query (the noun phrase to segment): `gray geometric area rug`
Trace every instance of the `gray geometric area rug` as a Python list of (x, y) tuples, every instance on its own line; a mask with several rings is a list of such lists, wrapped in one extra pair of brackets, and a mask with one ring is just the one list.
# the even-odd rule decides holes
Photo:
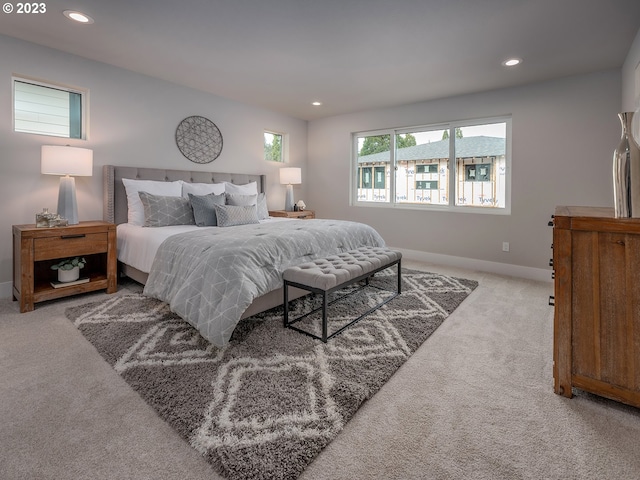
[[(295, 479), (328, 443), (333, 440), (366, 399), (371, 397), (478, 285), (475, 281), (403, 269), (402, 294), (325, 343), (282, 326), (283, 308), (278, 307), (240, 322), (229, 344), (223, 348), (214, 347), (200, 336), (196, 330), (171, 312), (166, 304), (139, 294), (120, 294), (106, 300), (68, 308), (65, 313), (103, 357), (149, 405), (211, 463), (221, 475), (231, 480), (262, 479)], [(373, 286), (395, 291), (396, 282), (395, 269), (388, 269), (374, 276), (370, 286), (334, 303), (328, 311), (330, 333), (389, 295)], [(291, 315), (307, 311), (317, 300), (306, 297), (291, 302)], [(310, 316), (304, 329), (318, 329), (318, 319)]]

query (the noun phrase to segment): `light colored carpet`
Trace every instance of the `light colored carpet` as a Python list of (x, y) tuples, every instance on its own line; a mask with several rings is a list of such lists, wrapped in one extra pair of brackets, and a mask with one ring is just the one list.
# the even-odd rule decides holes
[[(636, 479), (640, 477), (640, 410), (582, 393), (570, 400), (552, 393), (552, 308), (546, 304), (553, 285), (481, 273), (403, 262), (407, 268), (420, 268), (479, 281), (480, 285), (377, 393), (362, 406), (342, 431), (305, 470), (300, 479), (595, 479)], [(34, 312), (19, 315), (16, 302), (0, 301), (0, 477), (4, 479), (219, 479), (211, 467), (122, 380), (63, 315), (66, 307), (106, 297), (100, 293), (39, 305)]]

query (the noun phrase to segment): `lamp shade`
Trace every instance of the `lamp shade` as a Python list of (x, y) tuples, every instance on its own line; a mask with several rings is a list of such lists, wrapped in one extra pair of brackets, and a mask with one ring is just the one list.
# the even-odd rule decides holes
[(280, 171), (280, 183), (285, 185), (294, 184), (301, 184), (301, 168), (297, 167), (287, 167), (283, 168), (280, 168), (279, 173)]
[(41, 146), (41, 174), (61, 175), (84, 176), (92, 176), (93, 164), (93, 151), (90, 149), (67, 146)]

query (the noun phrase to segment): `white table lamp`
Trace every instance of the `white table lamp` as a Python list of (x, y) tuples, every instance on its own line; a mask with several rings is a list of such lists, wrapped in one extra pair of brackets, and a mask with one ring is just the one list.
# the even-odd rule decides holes
[(286, 198), (285, 203), (285, 211), (294, 211), (294, 207), (293, 184), (301, 184), (301, 168), (295, 167), (285, 167), (279, 169), (280, 175), (280, 183), (287, 186)]
[(41, 174), (57, 175), (61, 175), (59, 189), (57, 214), (66, 219), (70, 225), (79, 223), (78, 218), (75, 183), (74, 176), (92, 176), (93, 162), (93, 151), (90, 149), (65, 146), (42, 146), (41, 151)]

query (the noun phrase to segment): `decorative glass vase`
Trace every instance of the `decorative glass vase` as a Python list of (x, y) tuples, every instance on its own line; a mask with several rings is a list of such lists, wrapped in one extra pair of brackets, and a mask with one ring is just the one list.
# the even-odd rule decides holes
[(630, 134), (631, 130), (631, 125), (634, 113), (630, 112), (618, 113), (621, 122), (622, 132), (620, 142), (613, 155), (613, 174), (614, 208), (616, 218), (640, 218), (640, 147)]
[(36, 214), (36, 228), (42, 228), (51, 227), (51, 221), (57, 216), (54, 214), (49, 212), (47, 208), (43, 208), (42, 212)]

